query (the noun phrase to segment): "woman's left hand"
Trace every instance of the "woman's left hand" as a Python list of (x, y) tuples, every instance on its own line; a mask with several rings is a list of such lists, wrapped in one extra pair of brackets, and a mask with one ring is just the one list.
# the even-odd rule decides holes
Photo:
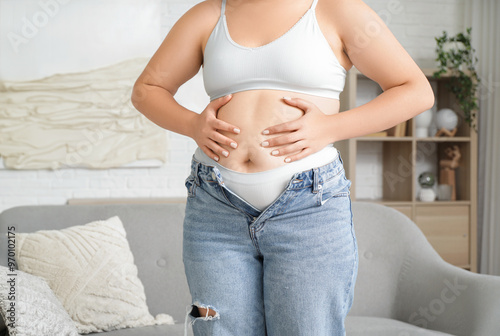
[(263, 131), (263, 135), (271, 135), (289, 132), (288, 134), (269, 138), (261, 144), (264, 147), (280, 147), (272, 150), (270, 155), (277, 156), (291, 155), (286, 157), (285, 162), (290, 162), (299, 160), (322, 149), (330, 143), (332, 138), (331, 131), (329, 127), (331, 120), (331, 116), (326, 115), (314, 104), (308, 101), (298, 98), (282, 98), (288, 105), (296, 107), (304, 111), (303, 116), (298, 119), (288, 122), (272, 126)]

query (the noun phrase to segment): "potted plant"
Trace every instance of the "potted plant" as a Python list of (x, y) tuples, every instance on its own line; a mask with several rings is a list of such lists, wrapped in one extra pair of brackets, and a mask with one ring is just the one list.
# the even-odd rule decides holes
[(465, 33), (459, 33), (455, 36), (449, 36), (445, 30), (441, 36), (435, 38), (437, 45), (436, 49), (438, 65), (438, 71), (433, 73), (434, 78), (439, 78), (446, 73), (450, 73), (450, 80), (447, 84), (447, 88), (453, 93), (456, 98), (458, 103), (464, 114), (466, 123), (473, 129), (477, 131), (476, 118), (476, 112), (478, 109), (478, 104), (477, 91), (480, 80), (475, 69), (477, 62), (477, 58), (475, 55), (475, 50), (471, 44), (471, 28), (467, 28)]

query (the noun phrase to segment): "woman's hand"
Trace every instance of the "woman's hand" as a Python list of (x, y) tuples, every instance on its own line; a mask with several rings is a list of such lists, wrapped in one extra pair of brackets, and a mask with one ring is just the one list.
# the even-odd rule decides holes
[(326, 115), (314, 104), (308, 101), (298, 98), (292, 98), (284, 97), (283, 99), (288, 105), (296, 107), (304, 111), (304, 115), (298, 119), (270, 127), (263, 131), (263, 135), (272, 135), (287, 132), (291, 133), (279, 136), (268, 139), (261, 144), (264, 147), (281, 147), (272, 150), (271, 155), (278, 156), (294, 154), (286, 157), (284, 161), (288, 163), (294, 161), (301, 159), (320, 150), (332, 142), (331, 130), (328, 128), (332, 117)]
[(229, 95), (216, 99), (209, 103), (203, 112), (196, 117), (193, 127), (192, 137), (205, 154), (216, 161), (218, 161), (221, 155), (228, 157), (230, 153), (219, 145), (224, 144), (233, 148), (237, 148), (237, 143), (233, 140), (219, 133), (219, 130), (231, 132), (236, 134), (240, 134), (240, 129), (237, 127), (221, 120), (217, 119), (217, 111), (231, 100), (232, 96)]

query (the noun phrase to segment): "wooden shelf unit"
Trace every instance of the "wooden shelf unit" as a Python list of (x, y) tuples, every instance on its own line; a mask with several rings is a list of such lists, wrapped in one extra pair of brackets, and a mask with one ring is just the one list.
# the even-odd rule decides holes
[[(351, 194), (352, 200), (376, 202), (389, 206), (403, 213), (415, 222), (424, 233), (432, 245), (445, 260), (459, 267), (461, 267), (477, 273), (477, 133), (462, 121), (459, 126), (455, 137), (429, 137), (421, 138), (415, 136), (415, 124), (411, 118), (407, 123), (405, 136), (365, 136), (338, 142), (334, 145), (341, 151), (347, 176), (352, 181)], [(461, 150), (460, 166), (456, 169), (457, 201), (444, 201), (424, 202), (419, 200), (417, 196), (419, 189), (418, 174), (421, 156), (427, 156), (437, 162), (443, 156), (444, 149), (452, 145), (457, 145)], [(356, 181), (358, 156), (361, 155), (359, 149), (374, 144), (382, 148), (382, 197), (378, 199), (365, 199), (356, 197)], [(449, 107), (460, 114), (460, 110), (452, 94), (445, 87), (448, 76), (437, 80), (431, 77), (435, 69), (422, 69), (433, 86), (438, 109)], [(340, 98), (342, 112), (355, 107), (358, 83), (359, 81), (366, 85), (367, 78), (354, 68), (348, 72), (345, 89)], [(434, 167), (435, 172), (439, 171), (439, 167)], [(439, 179), (437, 172), (435, 179)]]

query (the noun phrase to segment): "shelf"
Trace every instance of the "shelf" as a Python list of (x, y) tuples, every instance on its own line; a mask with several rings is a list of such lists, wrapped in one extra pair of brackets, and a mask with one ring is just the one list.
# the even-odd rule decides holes
[(423, 138), (408, 136), (401, 137), (387, 136), (362, 136), (363, 137), (354, 138), (359, 141), (414, 141), (412, 140), (423, 142), (470, 142), (471, 138), (467, 136), (449, 137), (427, 137)]
[(399, 201), (384, 199), (357, 199), (357, 201), (364, 202), (376, 203), (391, 206), (412, 206), (413, 203), (410, 201)]
[(365, 137), (360, 137), (356, 138), (356, 140), (361, 141), (412, 141), (413, 139), (413, 137), (407, 136), (403, 137), (385, 136), (363, 136)]
[[(477, 271), (477, 133), (461, 120), (458, 124), (455, 137), (416, 137), (416, 119), (411, 119), (383, 131), (342, 141), (335, 144), (342, 154), (347, 177), (352, 181), (351, 200), (380, 204), (393, 208), (406, 216), (416, 223), (439, 254), (448, 262), (473, 272)], [(340, 111), (346, 111), (366, 103), (382, 92), (376, 83), (354, 68), (348, 72), (345, 89), (341, 95), (340, 104)], [(434, 173), (437, 184), (455, 184), (456, 200), (424, 202), (417, 199), (421, 188), (417, 177), (424, 171)], [(435, 95), (434, 112), (444, 108), (453, 109), (462, 120), (463, 114), (454, 95), (449, 91), (448, 85), (452, 79), (449, 72), (437, 79), (432, 76), (436, 69), (422, 69), (430, 83)], [(458, 147), (460, 156), (458, 165), (454, 164), (451, 172), (444, 168), (452, 159), (449, 155), (454, 146)]]
[(415, 138), (416, 141), (438, 142), (467, 142), (471, 141), (471, 138), (467, 136), (459, 136), (455, 137), (435, 137), (419, 138)]
[(417, 206), (439, 206), (462, 205), (469, 205), (472, 203), (468, 200), (448, 201), (440, 201), (438, 200), (430, 202), (418, 201), (418, 200), (414, 202), (410, 201), (399, 201), (387, 199), (357, 199), (357, 201), (364, 202), (368, 202), (382, 204), (390, 206), (411, 206), (415, 204)]
[(453, 205), (451, 206), (458, 205), (469, 205), (472, 203), (468, 200), (446, 201), (441, 201), (437, 200), (431, 202), (417, 201), (415, 202), (416, 206), (448, 206)]

